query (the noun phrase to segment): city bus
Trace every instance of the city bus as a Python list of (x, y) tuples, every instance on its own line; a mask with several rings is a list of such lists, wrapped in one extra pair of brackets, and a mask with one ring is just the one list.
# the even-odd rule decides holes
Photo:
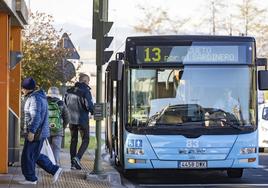
[(127, 37), (125, 45), (125, 52), (117, 54), (116, 60), (110, 62), (106, 68), (105, 78), (106, 128), (106, 147), (116, 164), (122, 168), (124, 172), (133, 170), (160, 169), (197, 170), (205, 169), (226, 170), (229, 178), (242, 178), (244, 168), (258, 168), (258, 132), (257, 89), (264, 90), (268, 89), (267, 78), (267, 70), (257, 71), (257, 66), (266, 64), (266, 59), (256, 59), (255, 39), (251, 37), (229, 36), (139, 36), (137, 37)]

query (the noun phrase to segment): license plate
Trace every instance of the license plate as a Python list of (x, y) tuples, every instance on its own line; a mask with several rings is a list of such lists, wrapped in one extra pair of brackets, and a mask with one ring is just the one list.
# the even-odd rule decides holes
[(179, 161), (178, 163), (178, 167), (181, 168), (207, 168), (207, 161)]

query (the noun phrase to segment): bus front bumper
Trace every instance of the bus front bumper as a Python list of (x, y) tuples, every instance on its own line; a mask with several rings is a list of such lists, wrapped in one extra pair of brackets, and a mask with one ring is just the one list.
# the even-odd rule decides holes
[[(166, 160), (155, 160), (141, 159), (127, 158), (125, 162), (125, 169), (218, 169), (239, 168), (260, 168), (262, 167), (258, 165), (258, 159), (256, 158), (248, 158), (232, 160), (234, 159), (221, 160), (217, 160), (199, 161), (192, 161)], [(204, 162), (206, 166), (189, 167), (185, 166), (181, 168), (181, 162), (198, 162)]]

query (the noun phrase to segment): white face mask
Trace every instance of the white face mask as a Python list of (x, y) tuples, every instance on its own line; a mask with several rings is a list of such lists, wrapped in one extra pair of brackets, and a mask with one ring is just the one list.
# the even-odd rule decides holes
[(23, 88), (21, 89), (23, 96), (25, 96), (29, 93), (33, 91), (34, 90), (28, 90)]

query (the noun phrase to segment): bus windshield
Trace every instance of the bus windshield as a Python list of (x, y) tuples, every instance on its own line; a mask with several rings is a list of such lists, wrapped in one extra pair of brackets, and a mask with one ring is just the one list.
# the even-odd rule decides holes
[(219, 130), (230, 129), (242, 130), (245, 128), (254, 128), (256, 124), (255, 120), (256, 110), (255, 95), (252, 91), (252, 68), (245, 66), (237, 66), (233, 67), (226, 65), (220, 67), (212, 66), (200, 66), (186, 65), (179, 68), (170, 68), (166, 69), (162, 68), (134, 69), (130, 69), (129, 74), (129, 87), (128, 92), (129, 98), (128, 113), (128, 121), (129, 129), (133, 128), (146, 129), (177, 129), (189, 129), (194, 128), (215, 129)]

